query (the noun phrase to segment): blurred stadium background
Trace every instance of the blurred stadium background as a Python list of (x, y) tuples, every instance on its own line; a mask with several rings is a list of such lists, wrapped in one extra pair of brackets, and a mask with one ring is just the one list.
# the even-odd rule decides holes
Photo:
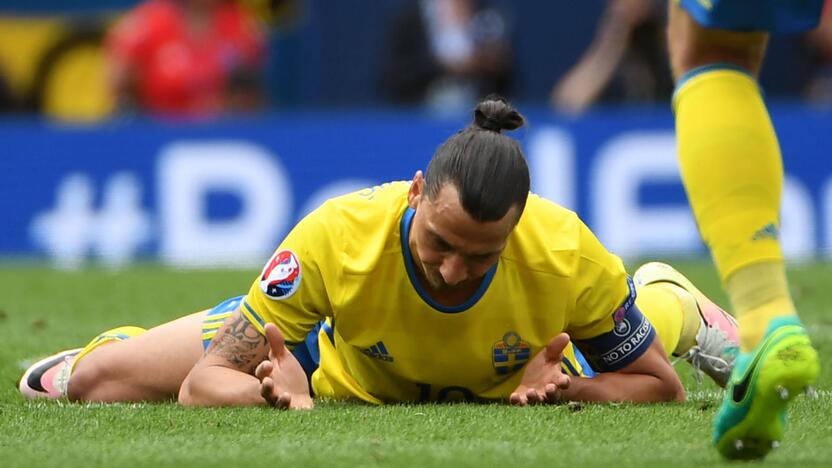
[[(534, 191), (577, 210), (610, 249), (626, 257), (705, 255), (677, 175), (669, 81), (662, 41), (665, 1), (639, 0), (645, 8), (637, 18), (627, 18), (632, 27), (597, 98), (582, 107), (556, 100), (552, 90), (582, 57), (597, 51), (604, 23), (617, 20), (605, 2), (508, 1), (472, 2), (470, 38), (422, 38), (428, 52), (410, 51), (408, 14), (422, 15), (422, 35), (435, 33), (437, 21), (424, 20), (444, 1), (243, 0), (239, 3), (255, 17), (263, 34), (263, 52), (256, 76), (243, 79), (257, 89), (255, 103), (206, 113), (159, 113), (135, 103), (126, 107), (112, 87), (106, 37), (118, 20), (140, 2), (129, 0), (38, 1), (0, 0), (0, 83), (4, 90), (0, 123), (0, 259), (42, 259), (65, 269), (100, 264), (118, 268), (138, 259), (176, 266), (257, 267), (298, 219), (330, 196), (390, 180), (409, 178), (426, 163), (438, 143), (469, 121), (469, 110), (478, 94), (494, 88), (508, 95), (527, 116), (529, 125), (515, 135), (523, 144), (532, 167)], [(781, 140), (787, 175), (783, 204), (783, 242), (790, 259), (826, 259), (832, 245), (832, 120), (829, 87), (832, 42), (823, 33), (775, 37), (761, 78)], [(414, 84), (421, 53), (438, 53), (453, 79)], [(501, 59), (460, 71), (447, 63), (478, 44)]]
[[(82, 344), (103, 329), (124, 324), (150, 327), (244, 292), (266, 258), (296, 221), (328, 197), (387, 181), (412, 178), (446, 137), (468, 123), (474, 100), (490, 91), (504, 92), (528, 118), (528, 125), (516, 132), (532, 168), (534, 191), (576, 210), (610, 249), (628, 259), (669, 259), (719, 302), (726, 304), (716, 274), (700, 241), (678, 175), (670, 98), (672, 88), (663, 41), (666, 0), (553, 1), (545, 0), (239, 0), (258, 27), (256, 65), (241, 70), (220, 41), (213, 43), (225, 87), (205, 107), (179, 108), (174, 100), (143, 101), (139, 82), (117, 80), (113, 33), (142, 2), (134, 0), (0, 0), (0, 382), (0, 457), (6, 466), (33, 466), (57, 459), (65, 466), (271, 465), (284, 461), (303, 466), (361, 465), (426, 466), (539, 465), (560, 457), (582, 466), (711, 466), (720, 460), (709, 444), (709, 427), (720, 392), (681, 371), (691, 401), (676, 406), (563, 406), (516, 409), (501, 406), (395, 407), (375, 408), (325, 402), (314, 413), (272, 413), (251, 409), (185, 411), (173, 405), (55, 405), (22, 400), (15, 382), (33, 358)], [(832, 234), (832, 0), (822, 27), (811, 34), (773, 37), (761, 80), (783, 148), (786, 177), (782, 213), (782, 241), (791, 262), (791, 290), (824, 362), (832, 355), (832, 324), (829, 313)], [(830, 466), (830, 367), (825, 365), (818, 386), (820, 399), (799, 399), (791, 410), (788, 442), (769, 461), (790, 466)], [(157, 79), (158, 93), (203, 87), (178, 54), (147, 66), (133, 64), (133, 81), (146, 72), (171, 73), (171, 80)], [(151, 0), (152, 5), (204, 8), (233, 4), (220, 0)], [(152, 32), (148, 24), (127, 31), (140, 38)]]

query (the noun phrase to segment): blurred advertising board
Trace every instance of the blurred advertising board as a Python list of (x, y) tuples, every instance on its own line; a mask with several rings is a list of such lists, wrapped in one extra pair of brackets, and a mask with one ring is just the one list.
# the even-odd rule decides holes
[[(410, 179), (417, 169), (424, 169), (435, 148), (448, 136), (469, 122), (466, 115), (443, 116), (386, 111), (350, 111), (342, 112), (306, 112), (198, 123), (119, 121), (93, 126), (60, 125), (39, 120), (11, 119), (0, 121), (0, 257), (47, 258), (58, 266), (73, 268), (92, 262), (119, 267), (137, 258), (187, 267), (257, 266), (266, 258), (296, 221), (329, 197), (388, 181)], [(672, 115), (666, 110), (609, 110), (571, 119), (540, 109), (527, 112), (528, 125), (512, 134), (521, 141), (531, 166), (534, 192), (578, 211), (609, 249), (625, 257), (704, 254), (678, 175)], [(781, 238), (788, 257), (796, 259), (827, 255), (832, 245), (832, 114), (795, 107), (774, 105), (772, 113), (785, 157), (786, 180), (783, 197)]]

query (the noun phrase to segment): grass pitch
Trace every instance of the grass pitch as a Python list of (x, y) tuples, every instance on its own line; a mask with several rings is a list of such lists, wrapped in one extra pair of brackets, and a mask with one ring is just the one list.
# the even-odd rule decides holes
[[(502, 405), (405, 405), (380, 407), (321, 401), (313, 412), (285, 412), (256, 408), (214, 409), (184, 409), (173, 403), (149, 404), (90, 405), (26, 401), (17, 393), (16, 384), (24, 366), (33, 359), (66, 348), (81, 346), (102, 330), (125, 323), (148, 327), (209, 306), (246, 291), (256, 271), (173, 271), (147, 265), (116, 273), (96, 270), (72, 273), (9, 263), (0, 264), (0, 465), (5, 466), (313, 466), (608, 466), (708, 466), (722, 462), (710, 443), (710, 427), (721, 393), (711, 382), (696, 384), (686, 363), (677, 365), (690, 394), (685, 404), (653, 405), (570, 405), (518, 408)], [(785, 443), (766, 460), (767, 465), (832, 466), (832, 309), (832, 264), (795, 266), (790, 273), (795, 300), (823, 360), (817, 398), (799, 397), (791, 406)], [(726, 303), (710, 262), (672, 262), (718, 302)]]

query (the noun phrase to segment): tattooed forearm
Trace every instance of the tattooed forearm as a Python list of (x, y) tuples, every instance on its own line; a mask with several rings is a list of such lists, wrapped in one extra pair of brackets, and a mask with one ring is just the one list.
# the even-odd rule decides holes
[(236, 367), (249, 373), (253, 373), (256, 366), (267, 356), (263, 354), (268, 352), (266, 338), (246, 319), (242, 315), (238, 315), (235, 320), (226, 323), (224, 331), (220, 330), (205, 353), (219, 356), (227, 360)]

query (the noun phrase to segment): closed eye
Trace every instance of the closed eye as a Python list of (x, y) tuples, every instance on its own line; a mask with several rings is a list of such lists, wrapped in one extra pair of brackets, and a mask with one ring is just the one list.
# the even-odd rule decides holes
[(486, 254), (482, 254), (470, 255), (469, 257), (472, 261), (477, 262), (484, 262), (489, 260), (493, 258), (495, 254), (493, 253), (488, 253)]
[(452, 247), (445, 241), (440, 237), (434, 234), (433, 236), (432, 234), (432, 240), (434, 245), (438, 250), (443, 251), (448, 251), (452, 250)]

